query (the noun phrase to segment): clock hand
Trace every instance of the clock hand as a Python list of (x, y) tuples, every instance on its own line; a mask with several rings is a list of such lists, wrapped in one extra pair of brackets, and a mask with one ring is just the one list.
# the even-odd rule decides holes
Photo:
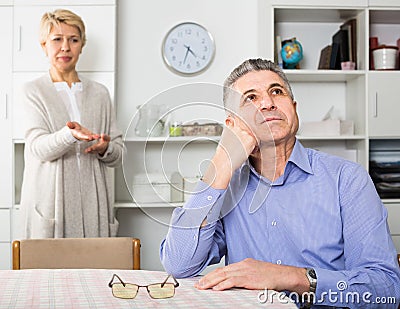
[(188, 52), (190, 52), (193, 56), (197, 58), (197, 56), (193, 51), (190, 46), (188, 46), (184, 44), (185, 48), (189, 49), (188, 50)]
[(186, 46), (187, 45), (184, 45), (186, 48), (187, 49), (186, 52), (183, 63), (185, 64), (188, 54), (190, 50), (190, 47)]
[(191, 50), (189, 46), (189, 51), (196, 59), (197, 57), (197, 56), (192, 50), (192, 48)]

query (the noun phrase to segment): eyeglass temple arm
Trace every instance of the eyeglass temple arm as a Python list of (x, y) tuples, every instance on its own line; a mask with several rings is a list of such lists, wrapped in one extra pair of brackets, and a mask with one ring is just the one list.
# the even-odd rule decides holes
[(114, 274), (113, 275), (113, 276), (108, 285), (111, 289), (112, 288), (112, 284), (115, 277), (119, 279), (118, 280), (123, 284), (124, 288), (126, 285), (118, 275)]
[(161, 288), (164, 287), (165, 283), (167, 282), (170, 277), (172, 277), (172, 279), (173, 279), (175, 283), (174, 282), (174, 287), (178, 287), (179, 286), (179, 282), (176, 280), (174, 276), (170, 275), (168, 275), (164, 282), (161, 284)]

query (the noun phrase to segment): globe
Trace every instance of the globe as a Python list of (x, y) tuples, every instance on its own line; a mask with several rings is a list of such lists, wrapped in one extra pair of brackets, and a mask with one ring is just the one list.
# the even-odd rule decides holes
[(298, 63), (303, 59), (303, 52), (302, 45), (296, 40), (292, 40), (294, 41), (289, 41), (284, 44), (281, 50), (281, 56), (283, 61), (286, 66), (286, 68), (291, 69), (295, 68)]

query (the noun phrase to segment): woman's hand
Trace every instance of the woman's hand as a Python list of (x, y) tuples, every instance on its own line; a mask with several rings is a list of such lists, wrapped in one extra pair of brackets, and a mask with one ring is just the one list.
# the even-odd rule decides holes
[(110, 140), (110, 136), (106, 134), (97, 134), (93, 133), (89, 130), (81, 125), (77, 122), (67, 122), (67, 125), (71, 131), (72, 135), (78, 140), (83, 141), (89, 141), (98, 140), (98, 142), (85, 149), (85, 153), (97, 153), (102, 156), (106, 151), (108, 147)]
[(98, 138), (98, 142), (85, 149), (85, 153), (97, 153), (102, 156), (106, 151), (108, 147), (110, 140), (110, 136), (105, 134), (101, 134), (99, 140)]
[(100, 136), (97, 134), (92, 133), (91, 131), (86, 128), (82, 126), (77, 122), (70, 122), (70, 121), (66, 124), (69, 129), (70, 129), (72, 134), (77, 140), (84, 141), (91, 141), (97, 139), (99, 139)]

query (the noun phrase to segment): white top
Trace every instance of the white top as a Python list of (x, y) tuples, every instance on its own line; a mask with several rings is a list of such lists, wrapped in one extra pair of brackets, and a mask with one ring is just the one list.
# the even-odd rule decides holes
[(81, 123), (80, 111), (78, 106), (81, 106), (82, 100), (82, 93), (83, 87), (81, 82), (73, 83), (71, 89), (66, 82), (54, 82), (56, 89), (59, 93), (62, 98), (70, 117), (71, 121), (75, 121)]

